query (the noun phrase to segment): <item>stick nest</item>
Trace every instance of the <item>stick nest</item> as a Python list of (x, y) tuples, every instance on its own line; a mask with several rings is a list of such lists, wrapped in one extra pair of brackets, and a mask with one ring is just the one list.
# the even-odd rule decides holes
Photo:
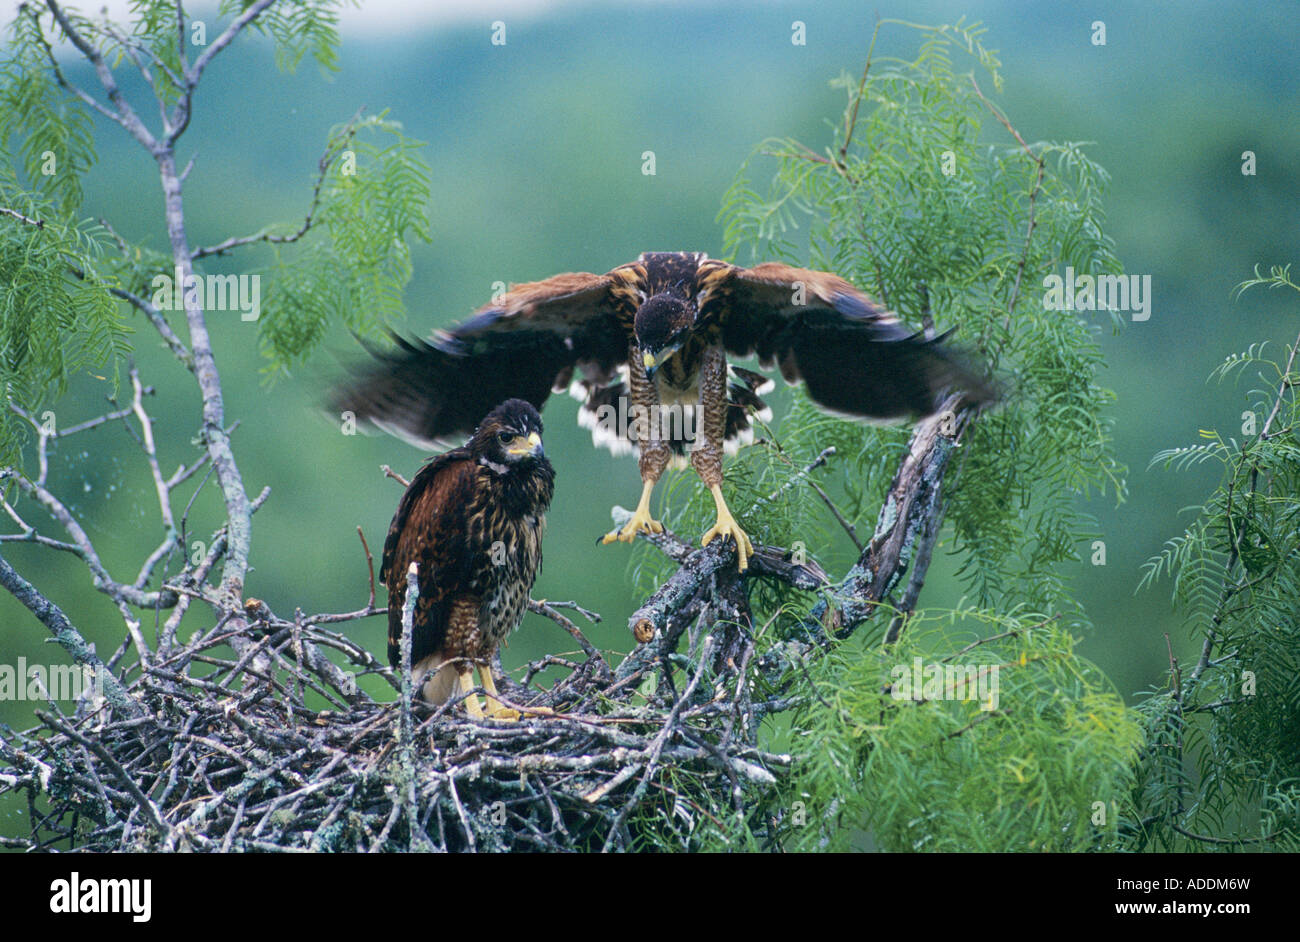
[[(555, 716), (526, 715), (520, 722), (471, 721), (456, 699), (433, 712), (411, 698), (411, 684), (350, 640), (320, 623), (336, 616), (279, 618), (254, 599), (239, 614), (254, 621), (256, 633), (223, 631), (222, 623), (187, 644), (155, 654), (125, 688), (127, 706), (83, 699), (71, 716), (54, 704), (36, 713), (41, 725), (23, 732), (0, 727), (0, 791), (26, 792), (31, 835), (0, 839), (9, 847), (31, 850), (56, 847), (87, 851), (451, 851), (691, 849), (755, 826), (744, 818), (752, 790), (771, 788), (790, 759), (755, 749), (755, 726), (770, 704), (754, 704), (753, 645), (743, 619), (724, 621), (724, 609), (651, 617), (653, 641), (639, 645), (614, 668), (558, 608), (581, 609), (573, 603), (530, 603), (531, 610), (556, 620), (580, 642), (582, 660), (551, 656), (529, 665), (521, 683), (505, 678), (499, 685), (503, 700), (519, 708), (546, 706)], [(398, 694), (393, 702), (377, 703), (355, 683), (365, 673), (383, 676)], [(326, 648), (343, 653), (355, 672), (347, 672), (321, 654)], [(542, 672), (561, 677), (545, 689), (535, 681)], [(632, 619), (640, 632), (648, 630), (644, 609)], [(682, 634), (690, 635), (686, 653), (676, 653)], [(703, 583), (696, 594), (706, 598), (716, 587)]]

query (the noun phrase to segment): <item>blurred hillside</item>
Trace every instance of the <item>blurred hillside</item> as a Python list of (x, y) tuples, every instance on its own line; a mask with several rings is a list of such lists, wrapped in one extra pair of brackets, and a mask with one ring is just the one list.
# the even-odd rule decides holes
[[(1125, 696), (1158, 680), (1167, 663), (1163, 632), (1185, 649), (1188, 634), (1170, 613), (1164, 586), (1135, 597), (1141, 563), (1181, 529), (1179, 510), (1209, 492), (1214, 475), (1144, 470), (1155, 450), (1196, 440), (1199, 427), (1238, 435), (1246, 388), (1207, 386), (1204, 378), (1223, 356), (1265, 337), (1283, 344), (1295, 335), (1297, 318), (1285, 299), (1258, 292), (1236, 304), (1229, 293), (1255, 266), (1300, 261), (1297, 215), (1300, 92), (1294, 4), (1095, 2), (1084, 4), (834, 3), (561, 6), (550, 14), (507, 20), (507, 46), (489, 44), (491, 16), (418, 34), (344, 41), (341, 72), (325, 78), (309, 63), (292, 76), (276, 72), (268, 42), (237, 44), (206, 74), (184, 153), (198, 155), (185, 197), (192, 239), (202, 244), (302, 217), (328, 129), (364, 106), (402, 121), (433, 169), (432, 245), (416, 247), (406, 329), (415, 334), (460, 318), (489, 298), (494, 281), (527, 281), (565, 270), (603, 271), (650, 249), (700, 249), (720, 256), (719, 199), (742, 161), (765, 136), (793, 136), (820, 150), (844, 102), (827, 80), (861, 68), (876, 13), (932, 23), (981, 18), (1004, 63), (1005, 92), (997, 101), (1028, 139), (1094, 140), (1093, 154), (1114, 176), (1106, 205), (1125, 270), (1153, 277), (1153, 316), (1116, 334), (1098, 317), (1117, 404), (1116, 447), (1131, 470), (1128, 502), (1092, 501), (1107, 543), (1107, 566), (1080, 565), (1076, 583), (1097, 626), (1081, 650), (1104, 668)], [(269, 484), (273, 496), (254, 520), (253, 571), (246, 588), (278, 612), (351, 610), (365, 603), (368, 582), (355, 528), (361, 524), (377, 553), (401, 489), (377, 471), (384, 462), (409, 476), (424, 456), (390, 437), (344, 438), (318, 406), (356, 346), (343, 331), (295, 375), (267, 381), (252, 328), (232, 314), (211, 320), (242, 472), (251, 495)], [(614, 503), (631, 506), (639, 491), (635, 462), (593, 450), (570, 399), (557, 396), (546, 408), (547, 446), (558, 471), (558, 487), (536, 596), (577, 600), (607, 617), (591, 636), (606, 648), (629, 648), (625, 619), (634, 607), (627, 546), (595, 547)], [(53, 458), (51, 484), (74, 500), (111, 571), (133, 574), (159, 527), (147, 470), (121, 426), (107, 426), (80, 437)], [(160, 195), (148, 158), (115, 127), (99, 127), (99, 163), (88, 179), (88, 211), (162, 250)], [(106, 651), (119, 643), (120, 618), (74, 559), (15, 545), (5, 554)], [(161, 394), (153, 406), (165, 471), (190, 458), (199, 401), (188, 378), (137, 318), (139, 365)], [(0, 598), (0, 641), (6, 658), (50, 659), (43, 628), (9, 597)], [(508, 669), (572, 643), (557, 627), (530, 615), (503, 658)], [(62, 425), (99, 413), (108, 384), (85, 376), (57, 406)], [(190, 535), (207, 540), (218, 518), (214, 491), (206, 490), (191, 515)], [(928, 604), (955, 600), (960, 590), (937, 559)], [(353, 632), (382, 657), (382, 618)], [(28, 725), (31, 704), (0, 704), (0, 721)], [(880, 52), (908, 53), (913, 35), (886, 32)], [(841, 572), (852, 549), (842, 540), (826, 569)], [(233, 270), (267, 260), (254, 250), (227, 261)], [(790, 44), (791, 21), (807, 23), (807, 46)], [(1240, 173), (1245, 149), (1257, 153), (1257, 176)], [(1106, 46), (1089, 42), (1093, 20), (1106, 23)], [(645, 150), (656, 154), (657, 175), (640, 173)], [(211, 617), (197, 609), (186, 624), (206, 625)]]

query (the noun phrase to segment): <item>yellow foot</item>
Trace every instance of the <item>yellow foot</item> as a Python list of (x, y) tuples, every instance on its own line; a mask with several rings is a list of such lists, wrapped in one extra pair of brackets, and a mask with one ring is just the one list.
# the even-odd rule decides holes
[(649, 508), (650, 497), (655, 482), (649, 481), (644, 484), (642, 496), (632, 517), (622, 529), (609, 532), (602, 537), (601, 544), (607, 544), (617, 541), (632, 542), (640, 532), (655, 533), (662, 533), (664, 528), (660, 522), (652, 519)]
[(520, 710), (505, 706), (498, 699), (498, 694), (490, 666), (480, 666), (479, 670), (485, 692), (487, 696), (487, 706), (485, 717), (503, 721), (518, 721), (524, 717), (533, 713), (542, 713), (549, 714), (554, 712), (544, 707), (527, 708), (527, 712), (522, 714)]
[(747, 569), (749, 557), (753, 555), (753, 547), (749, 537), (739, 526), (730, 512), (724, 500), (719, 486), (715, 485), (710, 488), (714, 497), (717, 510), (717, 522), (702, 537), (702, 545), (707, 545), (716, 537), (731, 537), (736, 541), (738, 570), (742, 572)]
[(554, 711), (545, 707), (526, 707), (523, 711), (505, 706), (497, 702), (495, 710), (490, 705), (486, 713), (487, 718), (511, 722), (535, 718), (539, 715), (554, 715)]
[(469, 716), (474, 719), (483, 719), (485, 714), (476, 694), (472, 693), (474, 689), (472, 670), (467, 667), (458, 671), (458, 684), (460, 693), (467, 694), (463, 702)]

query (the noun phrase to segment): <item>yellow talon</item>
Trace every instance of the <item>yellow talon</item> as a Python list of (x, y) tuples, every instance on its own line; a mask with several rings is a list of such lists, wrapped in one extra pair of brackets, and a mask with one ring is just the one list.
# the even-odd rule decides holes
[[(487, 708), (484, 715), (488, 718), (504, 721), (519, 721), (524, 717), (521, 711), (513, 708), (507, 707), (498, 700), (499, 695), (489, 666), (481, 666), (479, 670), (485, 692), (487, 696)], [(553, 711), (545, 707), (528, 708), (529, 713), (553, 714)]]
[(483, 688), (486, 695), (486, 708), (484, 715), (490, 718), (502, 720), (519, 720), (519, 711), (509, 709), (498, 701), (498, 694), (490, 666), (485, 664), (478, 667)]
[(654, 482), (649, 480), (644, 485), (641, 497), (633, 516), (621, 530), (614, 530), (604, 535), (601, 540), (601, 544), (607, 544), (617, 541), (632, 542), (640, 532), (655, 533), (662, 533), (664, 528), (662, 524), (651, 517), (649, 505)]
[(525, 717), (536, 718), (540, 715), (545, 716), (555, 716), (555, 711), (550, 708), (543, 706), (529, 706), (524, 709), (521, 719)]
[(702, 545), (706, 545), (716, 537), (731, 537), (736, 541), (738, 570), (742, 572), (748, 568), (748, 558), (754, 554), (751, 540), (735, 520), (726, 504), (719, 486), (715, 485), (710, 488), (714, 498), (717, 510), (717, 522), (702, 536)]

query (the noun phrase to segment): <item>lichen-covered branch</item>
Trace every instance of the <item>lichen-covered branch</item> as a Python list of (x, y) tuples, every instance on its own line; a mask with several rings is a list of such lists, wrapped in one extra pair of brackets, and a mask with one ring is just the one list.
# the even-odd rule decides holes
[(830, 592), (827, 606), (835, 611), (833, 618), (838, 633), (846, 635), (871, 616), (877, 604), (887, 597), (910, 569), (918, 590), (930, 560), (930, 550), (942, 524), (941, 486), (952, 450), (974, 413), (970, 408), (960, 407), (960, 399), (954, 395), (934, 415), (918, 423), (882, 505), (874, 535), (844, 580)]
[(125, 716), (134, 718), (140, 714), (140, 706), (109, 671), (90, 645), (58, 606), (45, 597), (28, 582), (0, 554), (0, 584), (35, 615), (49, 630), (56, 640), (78, 664), (91, 669), (103, 684), (105, 696), (111, 706)]

